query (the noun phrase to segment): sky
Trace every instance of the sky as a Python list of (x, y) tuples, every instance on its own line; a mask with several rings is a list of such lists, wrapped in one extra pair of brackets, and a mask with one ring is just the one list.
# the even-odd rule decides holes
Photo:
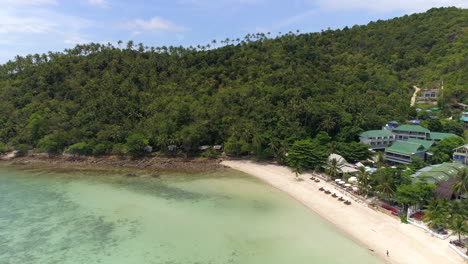
[(246, 34), (259, 32), (276, 34), (299, 30), (303, 33), (363, 24), (380, 19), (387, 19), (408, 14), (425, 11), (433, 7), (452, 6), (468, 8), (468, 0), (251, 0), (67, 0), (0, 0), (0, 63), (4, 63), (18, 55), (22, 55), (61, 51), (79, 44), (92, 42), (116, 44), (119, 39), (125, 43), (130, 40), (150, 46), (184, 46), (209, 44), (214, 39), (219, 41), (228, 38), (243, 38)]

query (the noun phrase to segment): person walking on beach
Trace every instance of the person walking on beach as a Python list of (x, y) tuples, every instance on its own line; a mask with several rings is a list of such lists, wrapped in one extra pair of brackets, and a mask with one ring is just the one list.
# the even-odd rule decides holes
[(387, 257), (389, 257), (389, 251), (387, 249), (386, 255), (387, 253)]

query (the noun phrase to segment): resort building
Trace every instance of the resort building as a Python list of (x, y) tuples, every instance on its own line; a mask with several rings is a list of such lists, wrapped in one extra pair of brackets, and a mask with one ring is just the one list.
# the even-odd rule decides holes
[(423, 140), (419, 139), (409, 138), (407, 141), (397, 140), (389, 147), (385, 149), (385, 159), (391, 162), (398, 163), (403, 163), (403, 164), (412, 162), (413, 158), (417, 157), (423, 160), (426, 160), (426, 153), (433, 144), (432, 141)]
[[(331, 160), (336, 160), (338, 166), (341, 171), (341, 173), (354, 174), (358, 172), (358, 171), (355, 165), (349, 163), (340, 155), (332, 153), (333, 154), (330, 154), (328, 158), (328, 162), (333, 161)], [(326, 169), (328, 166), (329, 165), (325, 165), (322, 167)]]
[(420, 98), (422, 99), (431, 98), (435, 99), (439, 97), (439, 89), (435, 88), (436, 89), (424, 89), (421, 93), (421, 94)]
[(371, 131), (367, 131), (360, 134), (360, 142), (370, 145), (371, 149), (382, 149), (387, 147), (394, 142), (395, 138), (394, 134), (389, 130), (369, 130)]
[(463, 116), (459, 119), (463, 122), (464, 122), (464, 128), (467, 129), (468, 129), (468, 112), (463, 112)]
[(454, 149), (453, 158), (453, 162), (456, 163), (467, 165), (468, 165), (468, 144), (465, 144), (465, 145)]
[(454, 198), (453, 193), (451, 186), (455, 180), (455, 176), (462, 170), (467, 167), (463, 164), (449, 163), (444, 163), (442, 164), (433, 165), (423, 168), (411, 176), (413, 178), (413, 182), (424, 181), (428, 183), (433, 183), (437, 185), (436, 192), (438, 198), (446, 198), (450, 199)]
[(430, 131), (427, 129), (421, 126), (417, 125), (401, 125), (392, 130), (396, 140), (401, 140), (405, 141), (411, 138), (417, 139), (426, 140), (429, 138)]

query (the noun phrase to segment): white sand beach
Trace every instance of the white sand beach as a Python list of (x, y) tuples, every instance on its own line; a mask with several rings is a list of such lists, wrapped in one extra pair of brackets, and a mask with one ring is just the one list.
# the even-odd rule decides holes
[[(409, 224), (402, 224), (399, 219), (371, 209), (366, 204), (353, 201), (351, 205), (347, 205), (328, 195), (318, 190), (318, 184), (322, 184), (332, 190), (336, 188), (331, 184), (323, 181), (316, 183), (310, 180), (310, 174), (301, 174), (302, 181), (296, 180), (294, 175), (289, 168), (276, 165), (262, 164), (249, 161), (223, 161), (221, 164), (254, 176), (285, 192), (334, 225), (340, 230), (349, 235), (352, 239), (366, 247), (388, 263), (414, 264), (431, 263), (439, 264), (464, 263), (463, 259), (448, 246), (448, 240), (442, 240), (433, 236), (421, 229)], [(386, 256), (387, 249), (390, 254)]]

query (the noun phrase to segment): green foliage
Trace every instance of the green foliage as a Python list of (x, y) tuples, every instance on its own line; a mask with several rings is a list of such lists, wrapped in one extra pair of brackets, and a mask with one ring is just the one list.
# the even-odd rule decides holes
[(342, 172), (340, 165), (336, 159), (334, 158), (330, 160), (327, 163), (325, 171), (332, 179), (336, 179)]
[(17, 151), (15, 156), (17, 157), (21, 157), (26, 155), (28, 153), (28, 149), (29, 149), (28, 145), (24, 144), (19, 144), (19, 145), (15, 147), (16, 151)]
[(395, 168), (381, 168), (374, 174), (371, 180), (371, 186), (378, 192), (377, 195), (381, 198), (387, 200), (392, 200), (396, 192), (398, 186), (405, 184), (407, 185), (411, 183), (411, 179), (408, 175), (403, 173), (403, 171), (399, 168), (393, 169)]
[(468, 227), (466, 218), (461, 215), (456, 215), (456, 216), (452, 218), (449, 226), (452, 231), (456, 234), (458, 235), (459, 241), (460, 243), (461, 241), (461, 235), (465, 235), (468, 234)]
[(118, 155), (124, 155), (128, 153), (128, 149), (126, 145), (121, 143), (117, 143), (119, 144), (114, 144), (111, 151), (111, 154)]
[(95, 155), (103, 155), (107, 153), (109, 149), (109, 146), (103, 143), (98, 143), (100, 144), (97, 144), (93, 147), (92, 152)]
[(451, 186), (455, 194), (461, 194), (468, 193), (468, 168), (464, 168), (464, 169), (458, 172), (455, 178), (455, 182)]
[(403, 205), (405, 215), (407, 210), (408, 206), (423, 204), (431, 197), (435, 194), (435, 184), (415, 183), (416, 184), (407, 185), (405, 184), (398, 186), (395, 195), (395, 201), (402, 205)]
[(215, 150), (211, 147), (209, 148), (202, 153), (201, 157), (209, 159), (216, 159), (220, 157), (220, 153)]
[(344, 157), (347, 161), (352, 162), (356, 162), (360, 160), (365, 160), (371, 157), (371, 153), (369, 150), (369, 145), (362, 143), (358, 142), (344, 143), (341, 142), (337, 144), (337, 148), (336, 153)]
[(66, 134), (64, 133), (57, 133), (59, 134), (54, 134), (48, 135), (41, 139), (38, 143), (39, 150), (42, 151), (46, 152), (51, 156), (56, 155), (62, 153), (67, 143), (66, 138)]
[(8, 149), (6, 145), (2, 142), (0, 142), (0, 153), (4, 153), (8, 151)]
[(440, 120), (438, 119), (429, 119), (427, 123), (427, 127), (430, 131), (435, 132), (442, 132), (443, 130), (443, 126)]
[(447, 200), (445, 199), (432, 199), (428, 201), (428, 205), (426, 205), (427, 211), (426, 209), (425, 213), (428, 217), (424, 219), (425, 222), (429, 222), (429, 227), (433, 228), (437, 226), (446, 228), (448, 225), (450, 214), (450, 206)]
[(460, 146), (464, 144), (464, 142), (463, 138), (459, 137), (450, 137), (444, 139), (431, 148), (430, 151), (434, 154), (432, 158), (432, 163), (435, 164), (451, 161), (452, 157), (453, 149)]
[(128, 149), (128, 151), (132, 156), (133, 157), (137, 157), (142, 156), (146, 154), (145, 147), (148, 145), (149, 141), (147, 138), (140, 134), (135, 133), (126, 138), (126, 145)]
[(315, 168), (324, 164), (326, 161), (328, 154), (325, 148), (316, 141), (310, 140), (301, 140), (296, 142), (289, 148), (288, 153), (287, 162), (290, 167), (295, 168)]
[(83, 142), (82, 142), (71, 145), (67, 148), (66, 152), (71, 154), (80, 155), (89, 155), (93, 153), (93, 150), (91, 145), (87, 143)]
[[(277, 141), (288, 145), (324, 131), (335, 140), (351, 143), (362, 130), (376, 129), (389, 120), (405, 120), (415, 112), (408, 104), (413, 84), (431, 87), (443, 79), (445, 84), (444, 97), (447, 102), (468, 100), (467, 84), (468, 37), (465, 33), (467, 10), (454, 8), (439, 8), (423, 13), (344, 29), (297, 35), (291, 34), (270, 38), (263, 34), (249, 34), (242, 40), (231, 42), (220, 48), (146, 47), (139, 45), (137, 49), (132, 41), (122, 48), (95, 43), (81, 45), (59, 52), (21, 57), (0, 66), (0, 141), (13, 145), (26, 144), (37, 147), (40, 140), (47, 135), (63, 132), (70, 133), (66, 143), (89, 142), (124, 144), (129, 135), (142, 132), (157, 150), (166, 150), (169, 145), (176, 145), (185, 152), (192, 153), (201, 145), (227, 144), (230, 155), (251, 154), (265, 157), (270, 142)], [(460, 134), (460, 124), (456, 122), (443, 124), (445, 130)], [(273, 155), (279, 159), (284, 159), (272, 149)]]

